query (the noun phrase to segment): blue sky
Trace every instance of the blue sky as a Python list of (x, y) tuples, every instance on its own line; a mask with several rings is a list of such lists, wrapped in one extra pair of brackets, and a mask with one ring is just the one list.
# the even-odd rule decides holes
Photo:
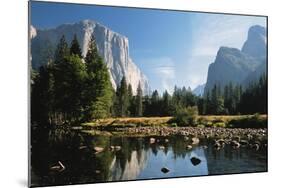
[(213, 62), (220, 46), (226, 46), (238, 48), (240, 49), (247, 37), (247, 32), (250, 26), (258, 24), (266, 27), (266, 17), (243, 16), (219, 14), (213, 14), (189, 12), (167, 11), (144, 9), (123, 8), (99, 6), (67, 4), (32, 2), (31, 7), (31, 24), (40, 29), (55, 27), (63, 23), (72, 23), (87, 19), (92, 19), (99, 22), (117, 32), (128, 37), (130, 50), (130, 55), (133, 60), (148, 78), (152, 89), (157, 89), (161, 92), (166, 89), (172, 93), (174, 85), (194, 88), (198, 85), (206, 82), (208, 68), (209, 64)]

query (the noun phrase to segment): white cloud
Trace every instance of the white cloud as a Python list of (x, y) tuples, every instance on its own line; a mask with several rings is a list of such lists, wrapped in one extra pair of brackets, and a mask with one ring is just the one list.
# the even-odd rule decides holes
[(143, 59), (140, 64), (143, 66), (147, 73), (146, 73), (149, 77), (149, 79), (152, 89), (157, 88), (159, 89), (160, 93), (161, 93), (166, 90), (170, 93), (174, 92), (173, 91), (174, 82), (175, 78), (175, 64), (173, 60), (171, 58), (167, 57), (154, 57), (156, 58)]

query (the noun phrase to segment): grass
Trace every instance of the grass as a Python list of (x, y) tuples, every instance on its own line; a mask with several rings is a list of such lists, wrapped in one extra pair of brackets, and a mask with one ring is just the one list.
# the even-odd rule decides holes
[(92, 127), (99, 126), (154, 126), (159, 125), (166, 126), (168, 125), (168, 121), (173, 117), (126, 117), (122, 118), (110, 118), (102, 119), (95, 121), (90, 122), (81, 124), (84, 126), (94, 126)]
[[(223, 115), (217, 116), (211, 115), (201, 116), (197, 116), (197, 125), (200, 127), (213, 127), (213, 126), (217, 127), (252, 128), (263, 128), (267, 126), (267, 115), (259, 115), (231, 115), (227, 116)], [(148, 126), (169, 126), (173, 127), (178, 126), (174, 124), (169, 122), (173, 117), (126, 117), (122, 118), (108, 118), (81, 124), (82, 126), (91, 127), (101, 127), (105, 126), (118, 127), (125, 127)]]

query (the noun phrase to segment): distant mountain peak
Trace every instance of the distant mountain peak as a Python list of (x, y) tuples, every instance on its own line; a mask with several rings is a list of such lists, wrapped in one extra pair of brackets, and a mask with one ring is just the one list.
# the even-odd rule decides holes
[(204, 92), (209, 91), (215, 84), (219, 85), (223, 87), (231, 82), (235, 84), (240, 84), (244, 85), (258, 78), (266, 69), (266, 50), (267, 46), (266, 41), (266, 30), (263, 26), (255, 25), (249, 28), (248, 33), (247, 39), (243, 46), (242, 50), (235, 48), (227, 47), (223, 46), (218, 49), (217, 55), (214, 62), (209, 65), (207, 80)]
[(266, 28), (263, 27), (258, 25), (255, 25), (249, 28), (247, 39), (242, 48), (242, 52), (243, 52), (255, 58), (264, 58), (266, 55), (266, 47), (267, 39), (266, 32)]
[(266, 28), (262, 26), (258, 25), (253, 25), (255, 26), (251, 26), (249, 29), (248, 34), (248, 38), (254, 37), (256, 40), (256, 36), (265, 36), (266, 34)]
[(206, 84), (203, 84), (199, 85), (192, 90), (192, 93), (198, 96), (203, 96), (205, 87)]

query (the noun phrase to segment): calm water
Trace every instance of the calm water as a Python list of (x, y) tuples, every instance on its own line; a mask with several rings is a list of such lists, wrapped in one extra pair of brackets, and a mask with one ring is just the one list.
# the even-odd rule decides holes
[[(202, 141), (198, 146), (190, 150), (186, 150), (186, 144), (183, 138), (179, 137), (156, 137), (156, 143), (150, 144), (150, 137), (126, 137), (94, 136), (76, 131), (70, 131), (58, 129), (50, 131), (33, 131), (32, 135), (31, 176), (31, 182), (33, 186), (44, 185), (53, 185), (86, 183), (142, 179), (161, 178), (185, 176), (194, 176), (218, 174), (224, 174), (248, 172), (258, 172), (267, 171), (267, 152), (261, 150), (257, 151), (245, 148), (233, 149), (229, 146), (217, 151), (212, 147), (211, 140)], [(63, 172), (50, 171), (51, 167), (58, 164), (60, 160), (66, 168)], [(104, 148), (104, 151), (96, 154), (94, 150), (96, 146)], [(192, 163), (192, 157), (200, 160), (199, 164)], [(165, 174), (160, 170), (165, 167), (170, 171)], [(121, 146), (120, 150), (117, 149), (113, 150), (109, 146)]]

